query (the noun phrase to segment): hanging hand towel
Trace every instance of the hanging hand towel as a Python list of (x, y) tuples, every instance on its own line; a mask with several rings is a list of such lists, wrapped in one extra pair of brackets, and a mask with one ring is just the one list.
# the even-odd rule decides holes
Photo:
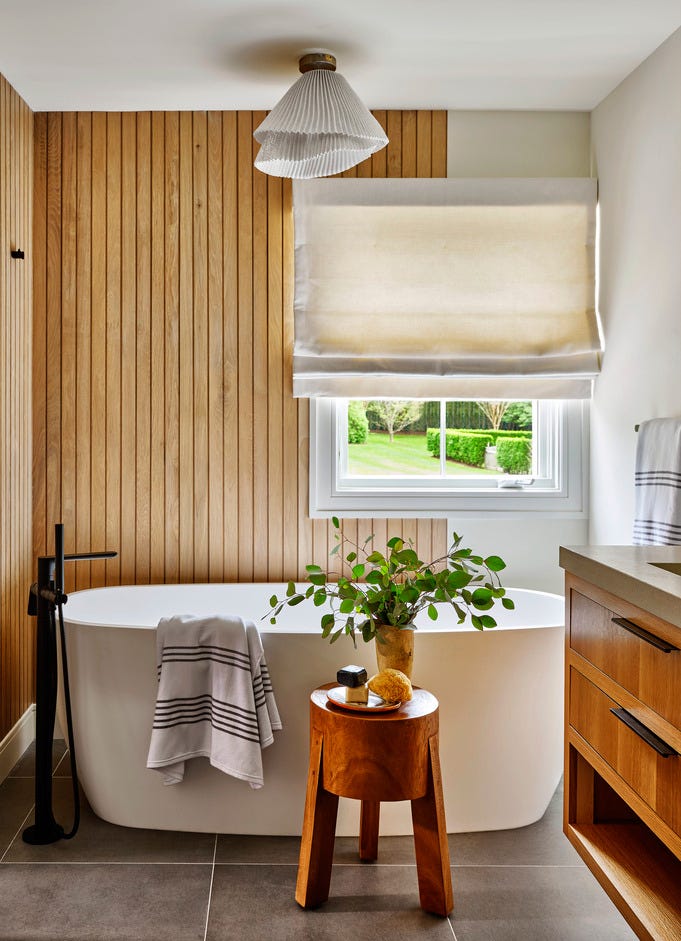
[(183, 615), (161, 620), (157, 628), (157, 656), (159, 683), (147, 767), (161, 771), (166, 785), (183, 781), (186, 760), (197, 756), (208, 757), (212, 765), (225, 773), (249, 782), (252, 788), (263, 787), (262, 749), (273, 743), (273, 731), (282, 729), (259, 633), (254, 623), (237, 617), (199, 618)]
[(681, 545), (681, 419), (668, 418), (646, 421), (639, 426), (635, 474), (635, 506), (633, 540), (634, 545)]

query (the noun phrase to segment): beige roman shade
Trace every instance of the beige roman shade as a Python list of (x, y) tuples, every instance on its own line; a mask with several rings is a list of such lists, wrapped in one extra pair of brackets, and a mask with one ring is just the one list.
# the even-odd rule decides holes
[(477, 398), (586, 398), (599, 368), (601, 347), (595, 305), (595, 246), (596, 180), (580, 179), (324, 179), (294, 182), (295, 246), (295, 293), (294, 396)]

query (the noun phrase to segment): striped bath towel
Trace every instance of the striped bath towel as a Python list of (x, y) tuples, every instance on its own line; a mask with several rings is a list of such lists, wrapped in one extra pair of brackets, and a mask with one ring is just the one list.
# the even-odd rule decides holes
[(681, 418), (647, 420), (640, 425), (637, 446), (635, 476), (635, 506), (633, 538), (634, 545), (681, 545)]
[(273, 743), (273, 731), (282, 729), (258, 629), (253, 622), (230, 616), (201, 618), (183, 615), (161, 620), (157, 628), (157, 659), (159, 683), (147, 767), (163, 772), (164, 784), (174, 784), (183, 781), (186, 760), (195, 757), (208, 757), (212, 765), (225, 773), (249, 782), (252, 788), (263, 787), (262, 749)]

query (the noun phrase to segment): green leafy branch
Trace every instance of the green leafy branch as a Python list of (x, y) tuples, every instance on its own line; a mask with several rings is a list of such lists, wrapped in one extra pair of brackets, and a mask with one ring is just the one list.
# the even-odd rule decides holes
[(343, 634), (351, 636), (354, 644), (358, 633), (366, 643), (376, 637), (381, 642), (380, 628), (385, 625), (401, 629), (415, 629), (414, 619), (423, 609), (434, 622), (438, 617), (438, 605), (447, 604), (453, 608), (460, 624), (468, 617), (477, 630), (496, 627), (497, 621), (488, 612), (499, 599), (504, 608), (513, 609), (514, 604), (501, 585), (498, 573), (506, 567), (502, 559), (494, 554), (485, 558), (462, 546), (462, 538), (454, 532), (451, 544), (446, 554), (428, 564), (419, 559), (412, 542), (394, 536), (388, 540), (386, 554), (366, 548), (374, 535), (367, 536), (362, 547), (341, 532), (338, 519), (333, 516), (336, 544), (329, 555), (343, 557), (350, 567), (351, 578), (339, 572), (325, 571), (316, 564), (306, 565), (308, 587), (300, 592), (293, 581), (288, 582), (285, 598), (274, 595), (270, 598), (271, 609), (266, 616), (273, 625), (285, 606), (292, 607), (309, 600), (317, 607), (331, 605), (320, 617), (321, 634), (333, 643)]

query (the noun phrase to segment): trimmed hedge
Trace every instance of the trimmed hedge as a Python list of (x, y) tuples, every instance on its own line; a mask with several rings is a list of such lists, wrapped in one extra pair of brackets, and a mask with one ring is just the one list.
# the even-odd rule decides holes
[(491, 436), (457, 431), (446, 431), (446, 457), (457, 462), (479, 467), (484, 464), (485, 450), (492, 442)]
[[(499, 439), (512, 438), (523, 438), (531, 441), (532, 435), (532, 431), (516, 431), (500, 430), (496, 431), (489, 429), (447, 429), (447, 435), (454, 433), (489, 437), (492, 445), (495, 445)], [(428, 428), (426, 431), (426, 442), (427, 450), (436, 457), (439, 457), (439, 448), (440, 430), (436, 428)]]
[(531, 441), (524, 437), (515, 436), (499, 440), (497, 444), (497, 465), (505, 472), (511, 474), (528, 474), (531, 469)]
[[(492, 443), (491, 435), (467, 430), (463, 431), (447, 429), (446, 434), (446, 458), (474, 466), (482, 466), (484, 462), (485, 448)], [(436, 457), (440, 456), (440, 429), (427, 429), (427, 438), (426, 442), (428, 451)]]
[(426, 443), (428, 452), (432, 453), (434, 456), (439, 457), (440, 439), (440, 429), (427, 428), (426, 433)]
[(518, 430), (496, 430), (498, 431), (489, 430), (484, 433), (486, 433), (493, 437), (495, 445), (498, 439), (511, 438), (523, 438), (531, 440), (532, 436), (532, 431)]
[(369, 434), (369, 425), (365, 410), (360, 401), (351, 400), (348, 407), (348, 443), (353, 444), (362, 444), (366, 442)]

